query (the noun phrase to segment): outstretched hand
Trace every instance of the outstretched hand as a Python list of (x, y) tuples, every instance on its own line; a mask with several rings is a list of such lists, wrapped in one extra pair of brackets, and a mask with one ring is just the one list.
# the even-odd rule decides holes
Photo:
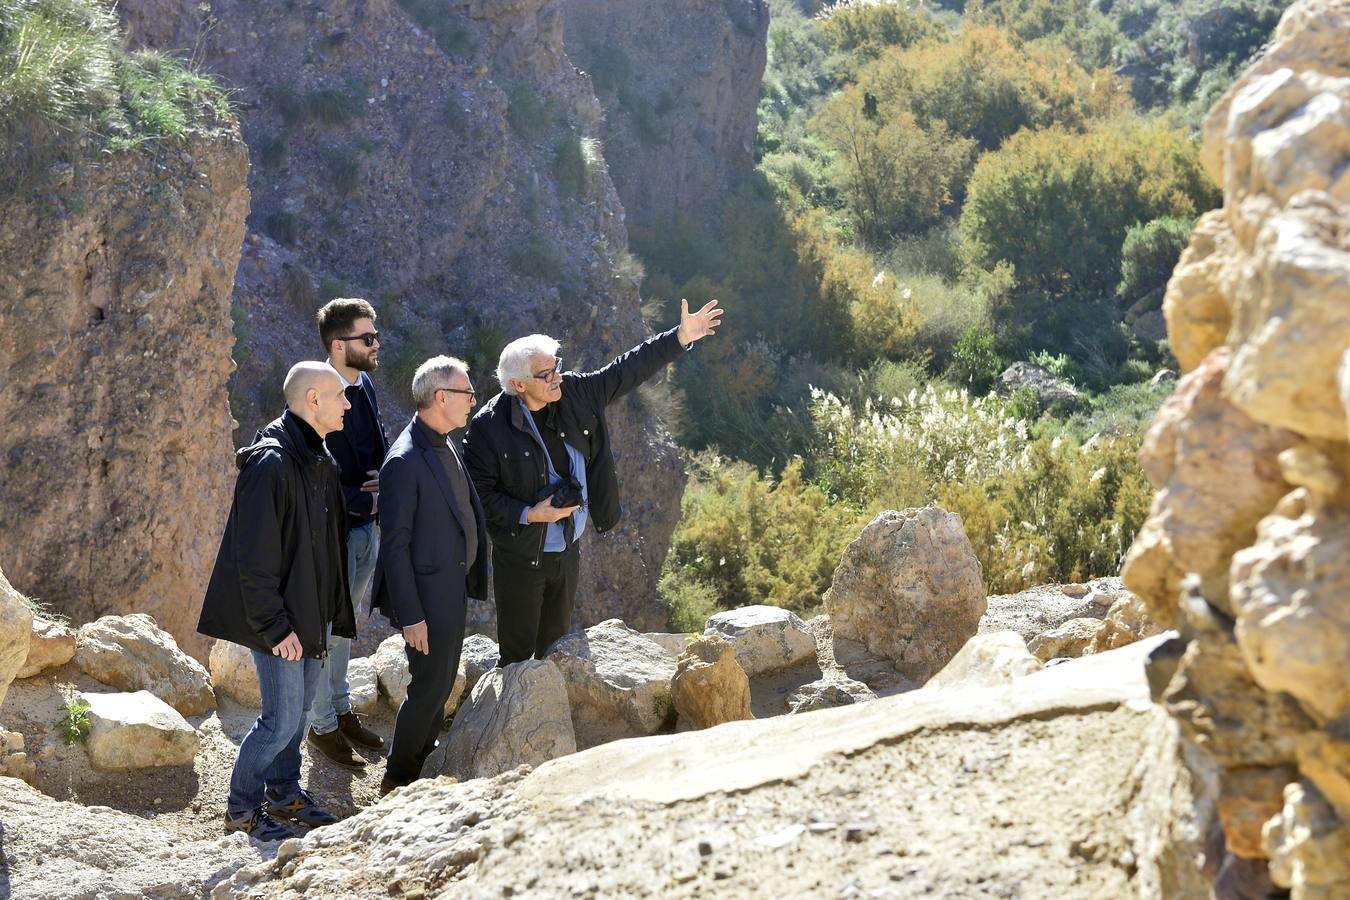
[(677, 335), (681, 345), (686, 346), (704, 337), (715, 333), (715, 329), (720, 325), (720, 318), (723, 313), (716, 299), (710, 299), (698, 312), (690, 313), (687, 299), (681, 299), (681, 320)]

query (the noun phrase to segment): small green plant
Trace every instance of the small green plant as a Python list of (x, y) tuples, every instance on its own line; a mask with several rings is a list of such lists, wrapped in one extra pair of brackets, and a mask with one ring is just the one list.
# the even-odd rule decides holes
[(534, 140), (540, 138), (551, 128), (555, 114), (555, 102), (550, 98), (544, 97), (527, 85), (515, 85), (508, 90), (508, 121), (519, 136), (528, 140)]
[(286, 268), (282, 283), (282, 294), (292, 307), (303, 314), (311, 314), (317, 309), (319, 296), (310, 273), (303, 265), (295, 264)]
[(299, 216), (294, 213), (280, 211), (268, 215), (264, 223), (264, 231), (277, 242), (287, 246), (294, 246), (298, 238), (299, 230)]
[(554, 171), (559, 196), (570, 198), (585, 198), (594, 191), (603, 162), (599, 141), (593, 138), (571, 136), (559, 142), (555, 150)]
[(70, 699), (61, 707), (62, 715), (57, 724), (63, 740), (68, 746), (78, 741), (82, 743), (88, 740), (91, 725), (90, 716), (91, 705), (80, 700)]
[(522, 277), (533, 278), (548, 282), (555, 282), (561, 279), (563, 272), (563, 263), (553, 245), (543, 236), (537, 234), (531, 236), (523, 242), (514, 246), (507, 252), (506, 261), (510, 269)]

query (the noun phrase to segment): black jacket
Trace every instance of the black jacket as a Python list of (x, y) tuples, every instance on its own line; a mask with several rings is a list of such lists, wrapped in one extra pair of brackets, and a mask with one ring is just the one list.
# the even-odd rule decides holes
[[(547, 523), (520, 523), (522, 511), (535, 503), (548, 481), (547, 466), (517, 398), (500, 392), (473, 417), (464, 440), (466, 464), (483, 504), (495, 554), (528, 565), (538, 565), (546, 535)], [(683, 353), (674, 328), (639, 344), (598, 371), (586, 373), (567, 372), (562, 377), (561, 398), (545, 407), (547, 419), (555, 425), (561, 437), (585, 457), (589, 506), (587, 523), (601, 533), (615, 527), (621, 516), (619, 488), (604, 412), (606, 406), (638, 387)]]
[[(488, 543), (482, 505), (470, 479), (468, 483), (475, 521), (462, 523), (456, 515), (450, 481), (429, 440), (414, 419), (393, 443), (380, 473), (381, 495), (379, 514), (381, 541), (373, 582), (373, 608), (379, 608), (396, 627), (428, 621), (429, 629), (446, 620), (448, 612), (454, 605), (464, 606), (467, 597), (485, 599), (488, 575)], [(474, 560), (466, 560), (466, 528), (477, 529), (478, 551)]]
[[(318, 456), (308, 447), (298, 419), (288, 411), (258, 432), (253, 443), (236, 451), (238, 474), (230, 513), (203, 604), (197, 632), (267, 653), (294, 630), (307, 657), (323, 657), (327, 650), (325, 610), (334, 608), (333, 634), (355, 638), (354, 616), (347, 586), (346, 513), (335, 463), (327, 453)], [(331, 584), (336, 596), (319, 597), (321, 567), (332, 567)]]
[[(367, 479), (366, 469), (359, 460), (351, 439), (352, 418), (349, 413), (346, 428), (330, 433), (325, 439), (325, 445), (339, 467), (341, 485), (348, 513), (348, 526), (358, 527), (373, 519), (374, 494), (360, 489)], [(369, 404), (374, 420), (373, 440), (375, 452), (370, 468), (378, 470), (382, 465), (388, 449), (389, 443), (382, 424), (376, 393), (368, 376), (363, 379), (358, 376), (359, 389)]]

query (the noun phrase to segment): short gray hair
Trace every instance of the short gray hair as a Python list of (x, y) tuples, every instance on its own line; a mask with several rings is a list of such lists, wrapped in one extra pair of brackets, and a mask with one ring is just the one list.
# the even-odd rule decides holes
[(536, 355), (556, 356), (560, 343), (555, 339), (545, 334), (532, 334), (515, 340), (507, 344), (503, 349), (500, 356), (497, 374), (503, 393), (514, 396), (516, 392), (509, 382), (513, 379), (524, 381), (533, 375), (530, 366), (531, 358)]
[(441, 355), (427, 360), (418, 367), (412, 381), (412, 398), (417, 409), (421, 410), (429, 408), (433, 402), (435, 391), (449, 387), (454, 374), (458, 372), (468, 377), (469, 365), (458, 358)]

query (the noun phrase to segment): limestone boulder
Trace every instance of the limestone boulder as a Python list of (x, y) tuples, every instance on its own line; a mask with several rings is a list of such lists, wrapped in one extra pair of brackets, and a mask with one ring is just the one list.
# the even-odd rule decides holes
[(458, 711), (449, 733), (423, 766), (424, 776), (446, 774), (462, 780), (491, 777), (527, 764), (533, 766), (577, 751), (566, 685), (558, 667), (550, 660), (528, 660), (502, 668), (493, 668), (479, 678), (470, 695)]
[(1338, 507), (1320, 509), (1302, 488), (1259, 524), (1257, 543), (1232, 557), (1232, 600), (1237, 612), (1236, 637), (1252, 676), (1265, 690), (1293, 695), (1320, 720), (1334, 720), (1350, 712), (1350, 677), (1346, 674), (1350, 652), (1350, 510)]
[(1103, 619), (1112, 603), (1126, 591), (1118, 577), (1096, 579), (1086, 583), (1038, 585), (1011, 595), (996, 595), (988, 597), (986, 611), (980, 622), (979, 632), (1016, 631), (1028, 642), (1075, 619)]
[(28, 605), (0, 571), (0, 705), (2, 705), (10, 684), (24, 665), (29, 649), (33, 618)]
[(980, 566), (958, 515), (934, 507), (881, 512), (846, 549), (823, 603), (833, 623), (834, 637), (861, 641), (871, 652), (890, 658), (901, 675), (923, 682), (935, 674), (975, 635), (986, 609), (986, 592)]
[(49, 669), (58, 667), (67, 663), (73, 658), (76, 647), (76, 632), (62, 624), (34, 617), (27, 657), (16, 677), (21, 678), (31, 677)]
[(1305, 777), (1314, 785), (1343, 821), (1350, 822), (1350, 737), (1323, 732), (1309, 732), (1301, 737), (1297, 749), (1298, 767)]
[(1229, 562), (1234, 552), (1253, 542), (1257, 523), (1288, 490), (1277, 457), (1296, 440), (1291, 432), (1258, 424), (1223, 396), (1223, 382), (1230, 360), (1229, 351), (1220, 348), (1179, 381), (1176, 392), (1162, 405), (1148, 433), (1139, 457), (1157, 489), (1150, 515), (1130, 547), (1122, 572), (1125, 585), (1143, 601), (1149, 618), (1162, 627), (1172, 627), (1182, 579), (1188, 573), (1199, 573), (1206, 600), (1229, 612), (1228, 597)]
[(77, 639), (75, 661), (86, 674), (110, 686), (129, 692), (148, 691), (163, 700), (184, 716), (197, 715), (215, 708), (215, 698), (207, 668), (180, 650), (172, 635), (158, 627), (150, 615), (132, 614), (127, 616), (105, 616), (80, 628)]
[(1102, 620), (1084, 617), (1071, 619), (1052, 629), (1034, 637), (1027, 644), (1028, 651), (1037, 659), (1043, 663), (1055, 658), (1075, 658), (1083, 655), (1094, 641), (1102, 626)]
[(378, 674), (371, 658), (364, 657), (350, 659), (347, 674), (350, 699), (353, 711), (363, 715), (373, 714), (377, 710), (379, 699)]
[(749, 677), (737, 661), (736, 650), (731, 642), (715, 634), (709, 634), (689, 643), (680, 654), (671, 686), (675, 709), (680, 720), (698, 730), (728, 722), (752, 718)]
[(25, 750), (25, 739), (22, 733), (8, 731), (0, 727), (0, 776), (15, 778), (32, 784), (36, 777), (36, 766)]
[(867, 684), (847, 678), (827, 677), (801, 686), (792, 692), (787, 699), (788, 714), (796, 714), (850, 705), (877, 699), (877, 696)]
[(547, 658), (556, 664), (566, 682), (577, 745), (582, 749), (618, 739), (652, 734), (669, 724), (674, 714), (670, 685), (676, 669), (675, 661), (666, 650), (615, 618), (577, 633), (566, 635), (554, 644)]
[(1025, 641), (1015, 632), (990, 632), (972, 637), (958, 653), (935, 675), (924, 685), (927, 689), (983, 687), (1011, 683), (1014, 679), (1035, 673), (1043, 667), (1041, 661), (1030, 652)]
[(465, 637), (461, 655), (466, 682), (464, 690), (470, 693), (481, 677), (497, 666), (500, 656), (498, 644), (488, 636), (481, 634), (473, 634)]
[(1098, 653), (1117, 648), (1160, 633), (1162, 629), (1152, 620), (1142, 600), (1128, 591), (1115, 601), (1100, 624), (1091, 644), (1085, 652)]
[[(405, 649), (407, 645), (401, 634), (395, 634), (385, 639), (369, 659), (376, 673), (379, 692), (394, 710), (398, 709), (406, 699), (411, 678)], [(466, 658), (461, 654), (457, 676), (444, 710), (447, 715), (455, 710), (464, 694), (466, 682)]]
[(79, 698), (89, 705), (90, 730), (86, 744), (90, 759), (95, 768), (105, 771), (126, 771), (156, 767), (192, 765), (199, 742), (199, 735), (177, 711), (149, 691), (138, 691), (130, 693), (79, 693)]
[(771, 606), (758, 605), (716, 613), (707, 620), (704, 636), (718, 635), (732, 645), (739, 665), (749, 677), (755, 677), (812, 661), (816, 658), (816, 639), (804, 621), (789, 610)]
[(675, 657), (680, 656), (688, 646), (692, 642), (698, 638), (699, 634), (688, 633), (645, 632), (644, 636), (661, 646)]
[(1011, 364), (1001, 373), (994, 386), (999, 393), (1009, 395), (1018, 391), (1029, 390), (1035, 397), (1042, 412), (1053, 410), (1060, 413), (1071, 412), (1080, 402), (1080, 393), (1070, 384), (1055, 377), (1042, 367), (1028, 361), (1019, 361)]
[(216, 640), (211, 647), (208, 658), (208, 662), (212, 684), (218, 695), (223, 694), (241, 705), (252, 708), (260, 708), (261, 702), (259, 683), (251, 651), (241, 645), (222, 640)]

